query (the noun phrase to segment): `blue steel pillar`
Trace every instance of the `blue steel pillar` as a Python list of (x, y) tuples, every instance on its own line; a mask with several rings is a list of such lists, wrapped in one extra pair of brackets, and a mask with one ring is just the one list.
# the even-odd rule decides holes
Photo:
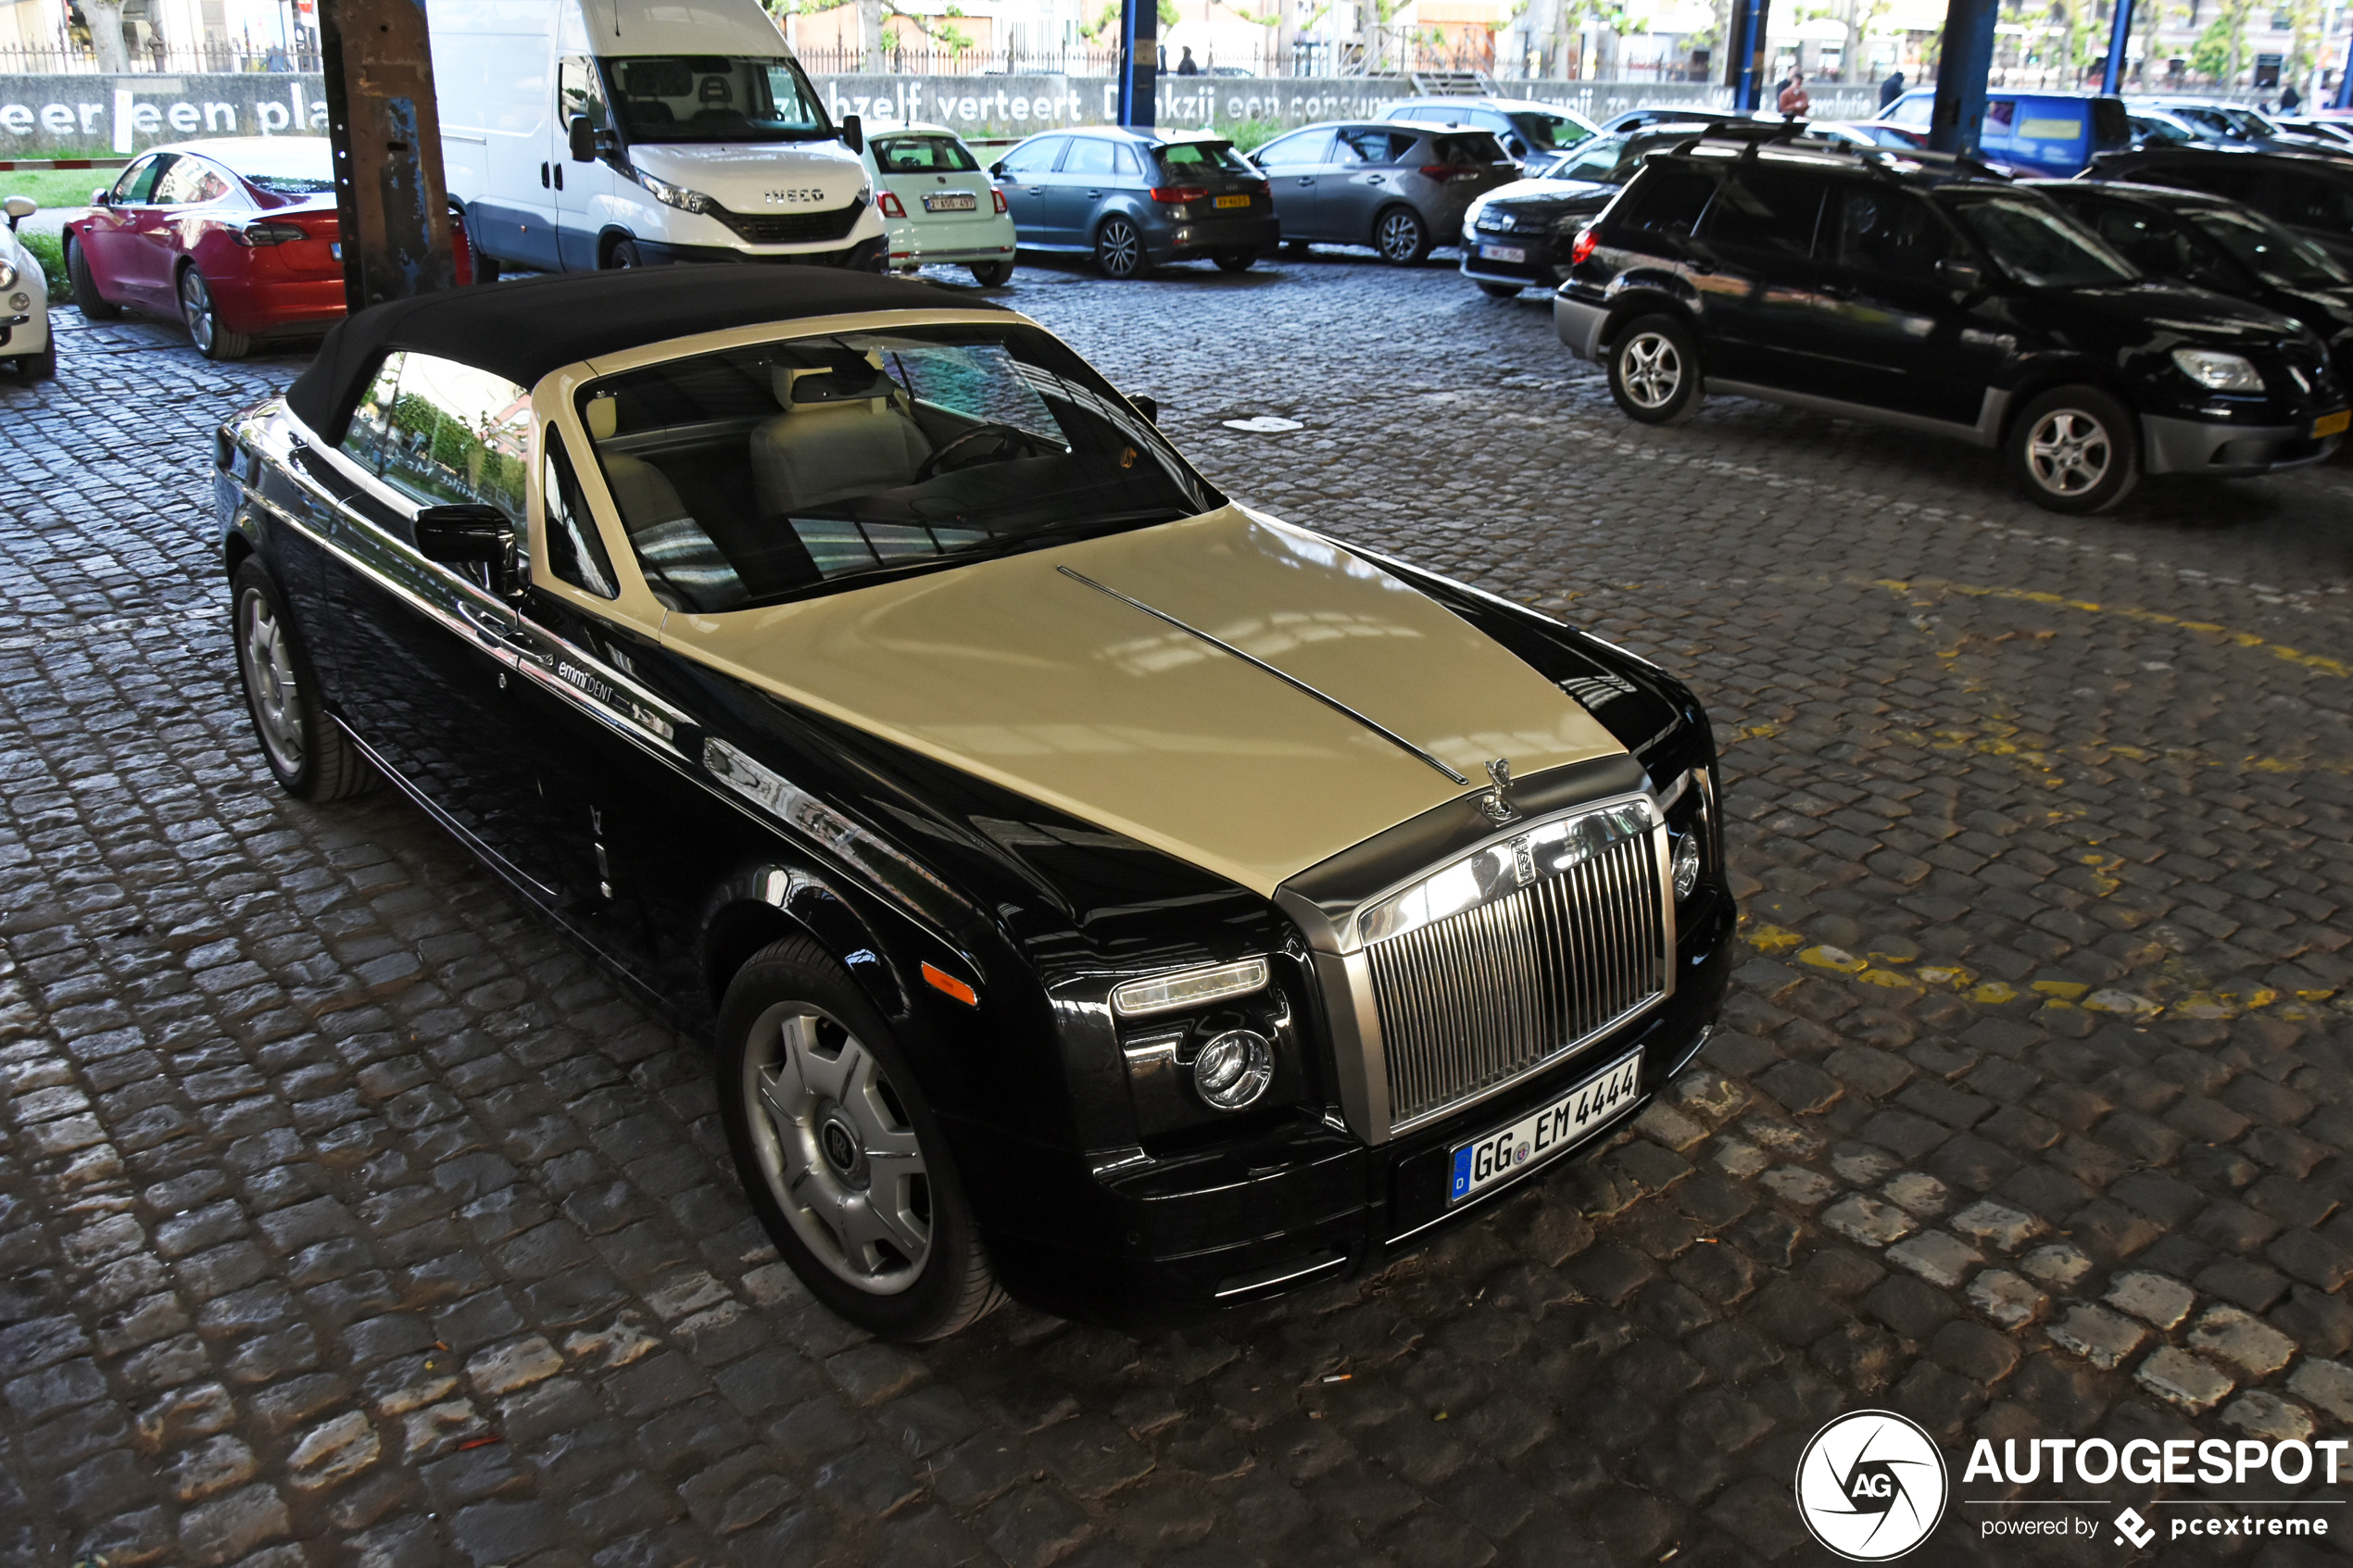
[(1758, 107), (1758, 95), (1765, 86), (1766, 67), (1762, 56), (1767, 44), (1767, 24), (1770, 0), (1733, 0), (1727, 28), (1727, 82), (1734, 91), (1733, 107), (1737, 113), (1751, 113)]
[(1978, 149), (1985, 108), (1986, 88), (1992, 62), (1999, 0), (1950, 0), (1941, 51), (1930, 134), (1930, 147), (1939, 152), (1972, 154)]
[(2116, 94), (2120, 92), (2131, 27), (2134, 13), (2134, 0), (2114, 0), (2114, 10), (2107, 58), (2103, 71), (2101, 90), (2104, 94)]
[(2340, 69), (2340, 80), (2332, 104), (2333, 107), (2340, 109), (2353, 108), (2353, 41), (2348, 41), (2347, 56)]
[(1157, 0), (1123, 0), (1121, 29), (1122, 56), (1118, 82), (1118, 122), (1121, 126), (1150, 130), (1156, 125), (1157, 27)]

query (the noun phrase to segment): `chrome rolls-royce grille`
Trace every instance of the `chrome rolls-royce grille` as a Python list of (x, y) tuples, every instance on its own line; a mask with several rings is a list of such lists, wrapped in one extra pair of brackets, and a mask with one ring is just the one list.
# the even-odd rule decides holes
[(1617, 839), (1567, 868), (1478, 906), (1366, 947), (1384, 1053), (1391, 1127), (1399, 1131), (1547, 1063), (1665, 995), (1668, 981), (1668, 936), (1659, 851), (1651, 832)]

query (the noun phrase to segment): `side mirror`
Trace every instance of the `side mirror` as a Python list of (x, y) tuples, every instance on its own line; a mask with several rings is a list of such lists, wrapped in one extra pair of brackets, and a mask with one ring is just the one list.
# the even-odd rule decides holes
[(1003, 160), (1000, 160), (988, 166), (988, 171), (993, 180), (1001, 179), (1005, 172), (1005, 165)]
[(865, 144), (862, 117), (855, 113), (843, 116), (840, 126), (840, 140), (851, 152), (863, 154)]
[(516, 535), (511, 524), (497, 508), (483, 504), (466, 503), (428, 507), (419, 510), (412, 524), (417, 551), (435, 563), (453, 566), (486, 565), (493, 591), (504, 595), (511, 590), (515, 575)]
[(5, 211), (11, 231), (15, 230), (19, 222), (38, 210), (38, 203), (32, 198), (19, 194), (7, 196), (4, 202), (0, 202), (0, 209)]
[(1160, 416), (1160, 406), (1157, 398), (1147, 395), (1131, 395), (1127, 399), (1150, 422), (1156, 426)]
[(91, 205), (94, 207), (103, 207), (110, 205), (111, 187), (99, 187), (93, 192)]
[(573, 161), (582, 163), (594, 162), (596, 156), (596, 139), (594, 131), (586, 115), (573, 115), (568, 124), (569, 154)]
[(1983, 286), (1983, 277), (1981, 270), (1973, 264), (1947, 259), (1937, 262), (1935, 271), (1936, 279), (1941, 285), (1962, 294), (1975, 293)]

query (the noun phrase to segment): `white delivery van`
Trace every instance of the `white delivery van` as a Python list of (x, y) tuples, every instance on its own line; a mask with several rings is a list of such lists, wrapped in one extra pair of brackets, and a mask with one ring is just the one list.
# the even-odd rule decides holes
[(857, 116), (836, 125), (770, 16), (753, 0), (427, 0), (447, 191), (464, 208), (479, 275), (496, 276), (497, 267), (584, 271), (683, 260), (780, 261), (884, 270), (887, 240), (863, 163)]

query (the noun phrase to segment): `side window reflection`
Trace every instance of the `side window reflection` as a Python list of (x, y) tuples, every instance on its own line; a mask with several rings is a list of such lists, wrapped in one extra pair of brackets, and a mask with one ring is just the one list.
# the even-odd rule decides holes
[(340, 448), (371, 474), (381, 472), (392, 411), (397, 394), (406, 354), (397, 350), (386, 356), (377, 374), (355, 409)]
[(422, 505), (477, 502), (497, 507), (521, 533), (525, 527), (526, 465), (531, 427), (528, 394), (510, 381), (454, 361), (414, 353), (407, 355), (390, 410), (380, 470), (384, 481)]

